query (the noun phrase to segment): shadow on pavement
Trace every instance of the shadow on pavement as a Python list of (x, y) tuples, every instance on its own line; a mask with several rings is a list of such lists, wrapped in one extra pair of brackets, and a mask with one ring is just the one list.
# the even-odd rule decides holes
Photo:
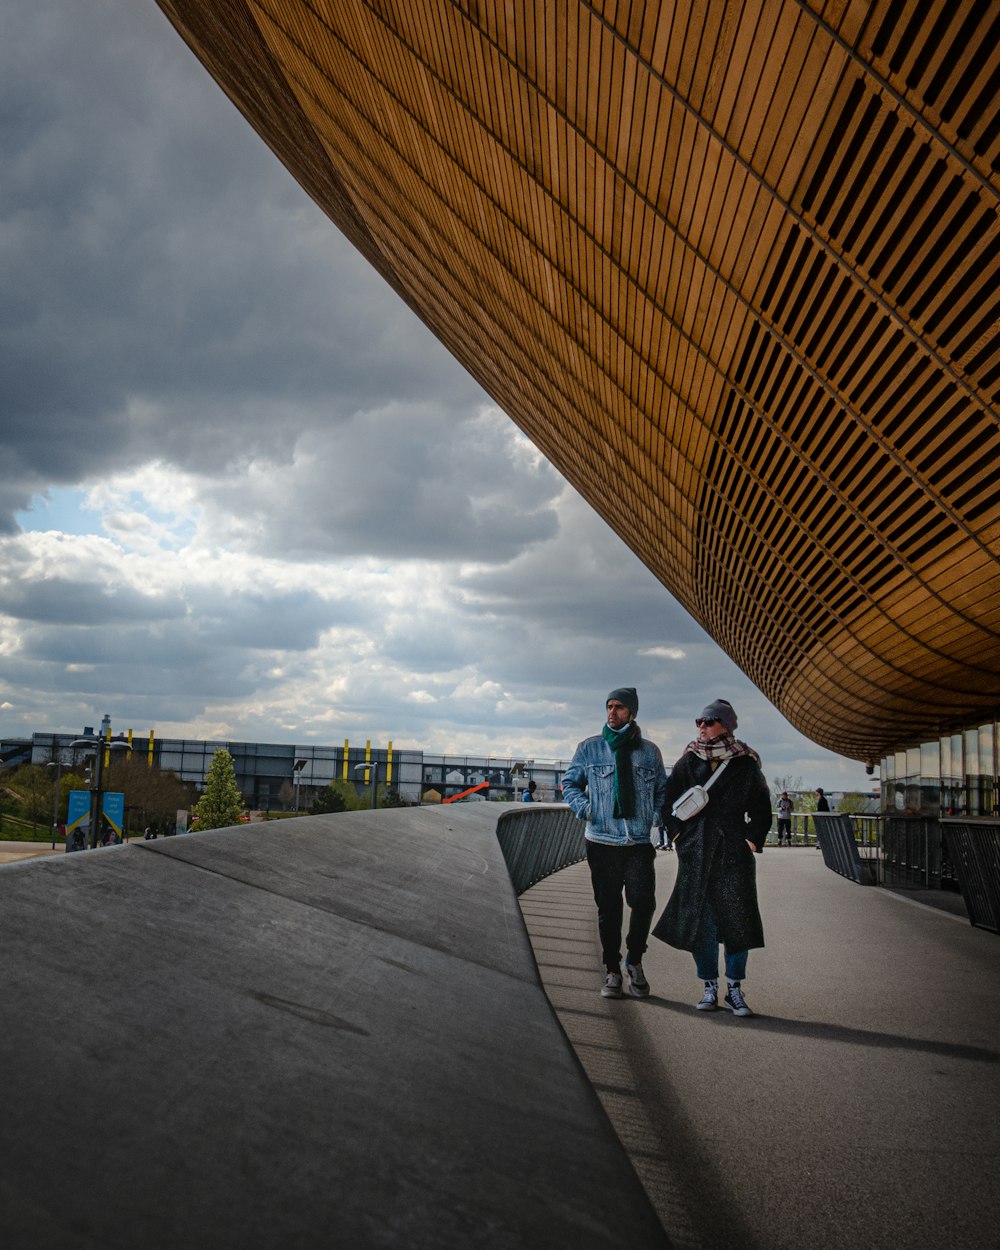
[[(984, 1063), (997, 1063), (1000, 1059), (1000, 1052), (976, 1046), (943, 1042), (809, 1021), (788, 1019), (755, 1013), (752, 1020), (737, 1019), (727, 1011), (721, 1009), (715, 1012), (700, 1014), (705, 1021), (735, 1027), (867, 1047), (909, 1050)], [(645, 1001), (650, 1005), (689, 1017), (693, 1014), (691, 1005), (654, 996)]]

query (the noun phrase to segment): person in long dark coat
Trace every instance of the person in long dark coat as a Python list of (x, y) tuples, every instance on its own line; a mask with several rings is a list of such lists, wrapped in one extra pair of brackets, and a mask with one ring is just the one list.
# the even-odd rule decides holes
[[(705, 984), (698, 1010), (715, 1010), (718, 1006), (718, 943), (724, 944), (727, 991), (723, 1004), (738, 1016), (753, 1015), (742, 992), (749, 950), (764, 946), (763, 927), (757, 900), (755, 853), (761, 853), (771, 822), (770, 794), (755, 750), (734, 738), (737, 716), (729, 701), (718, 699), (707, 706), (695, 721), (699, 733), (672, 768), (664, 808), (677, 856), (677, 878), (670, 898), (651, 935), (694, 956), (697, 974)], [(704, 785), (724, 762), (725, 768), (708, 791), (708, 805), (685, 823), (670, 814), (673, 803), (691, 786)]]

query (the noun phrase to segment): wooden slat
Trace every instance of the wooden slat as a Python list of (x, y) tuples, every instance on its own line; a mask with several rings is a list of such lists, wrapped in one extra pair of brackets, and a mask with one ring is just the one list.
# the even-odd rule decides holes
[(981, 715), (999, 703), (1000, 474), (997, 147), (998, 52), (990, 6), (808, 4), (761, 0), (734, 7), (693, 0), (589, 3), (314, 0), (252, 0), (255, 27), (234, 40), (230, 0), (160, 0), (165, 10), (294, 172), (522, 428), (600, 511), (609, 464), (640, 502), (632, 516), (607, 515), (625, 539), (800, 728), (836, 749), (870, 755), (956, 717)]

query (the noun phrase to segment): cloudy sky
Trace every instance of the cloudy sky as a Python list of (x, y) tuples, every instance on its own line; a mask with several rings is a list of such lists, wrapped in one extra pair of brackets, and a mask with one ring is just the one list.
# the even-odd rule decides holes
[(235, 111), (149, 0), (5, 0), (0, 22), (0, 738), (95, 725), (107, 711), (115, 728), (165, 736), (334, 744), (347, 739), (451, 753), (568, 759), (577, 740), (599, 729), (606, 691), (624, 683), (640, 689), (640, 724), (673, 761), (691, 735), (691, 719), (711, 696), (730, 697), (769, 774), (835, 789), (870, 789), (862, 767), (813, 745), (786, 722), (341, 238)]

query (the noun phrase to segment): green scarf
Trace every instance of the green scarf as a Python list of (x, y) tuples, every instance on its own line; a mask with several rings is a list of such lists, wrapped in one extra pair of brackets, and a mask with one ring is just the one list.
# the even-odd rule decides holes
[(614, 818), (631, 818), (635, 813), (635, 800), (634, 777), (629, 755), (641, 745), (641, 731), (634, 721), (618, 732), (606, 724), (603, 728), (602, 735), (615, 756)]

